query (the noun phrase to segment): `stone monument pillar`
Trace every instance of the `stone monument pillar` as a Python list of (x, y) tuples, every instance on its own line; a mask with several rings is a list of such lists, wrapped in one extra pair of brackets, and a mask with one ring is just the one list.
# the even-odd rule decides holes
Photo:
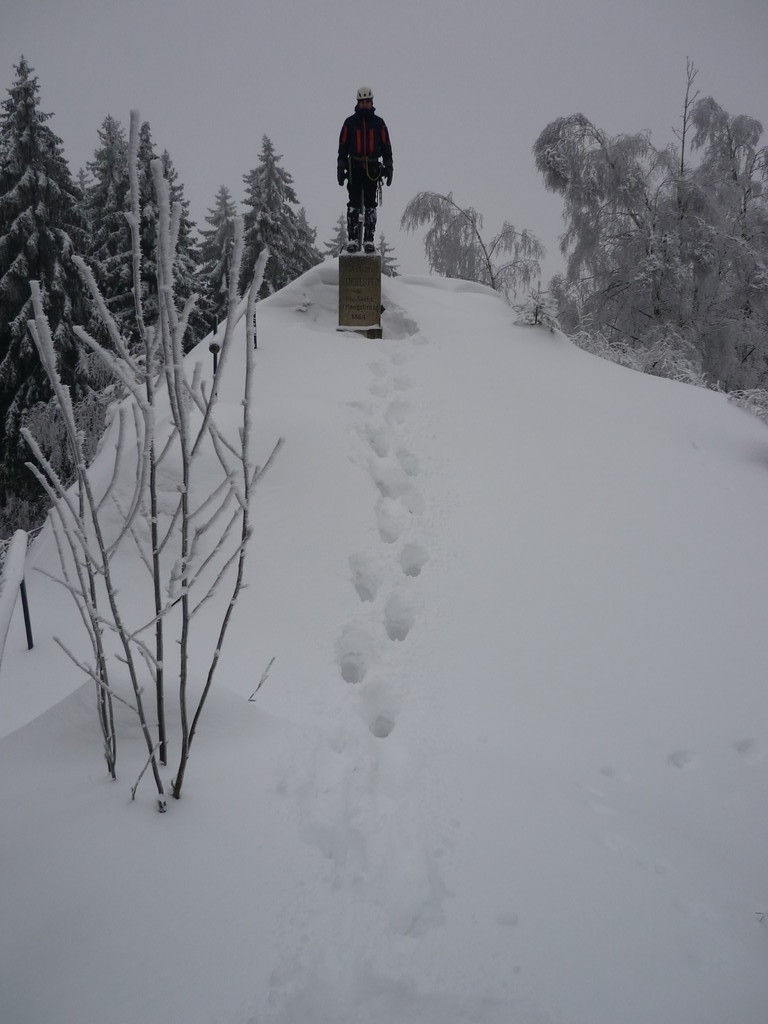
[(382, 337), (381, 318), (381, 257), (377, 255), (350, 255), (340, 254), (339, 262), (339, 330), (353, 330), (363, 333), (366, 337), (377, 338)]

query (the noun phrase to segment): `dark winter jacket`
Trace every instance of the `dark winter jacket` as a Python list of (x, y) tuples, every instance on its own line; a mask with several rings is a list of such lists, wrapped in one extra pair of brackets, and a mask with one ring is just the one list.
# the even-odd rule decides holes
[(355, 160), (363, 160), (370, 159), (376, 161), (380, 159), (387, 165), (392, 165), (392, 150), (387, 127), (383, 119), (374, 113), (374, 107), (364, 110), (357, 108), (354, 113), (345, 120), (340, 133), (338, 156), (338, 160), (346, 163), (348, 156)]

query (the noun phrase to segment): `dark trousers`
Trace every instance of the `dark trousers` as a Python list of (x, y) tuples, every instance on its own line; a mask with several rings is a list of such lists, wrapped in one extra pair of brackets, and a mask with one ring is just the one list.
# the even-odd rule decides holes
[(367, 171), (365, 163), (352, 160), (350, 174), (347, 183), (349, 198), (349, 207), (358, 209), (362, 207), (369, 209), (377, 207), (377, 195), (378, 177), (372, 180), (368, 173), (377, 174), (379, 165), (369, 160)]

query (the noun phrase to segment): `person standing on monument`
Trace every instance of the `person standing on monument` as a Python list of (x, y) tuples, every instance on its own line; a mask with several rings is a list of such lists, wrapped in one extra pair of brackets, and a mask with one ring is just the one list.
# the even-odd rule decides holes
[(375, 252), (374, 237), (377, 215), (377, 194), (383, 178), (390, 187), (393, 174), (392, 149), (388, 129), (383, 119), (374, 112), (372, 88), (364, 86), (357, 89), (357, 101), (354, 113), (345, 120), (340, 133), (337, 163), (337, 179), (340, 187), (347, 183), (349, 199), (347, 209), (348, 252), (357, 252), (359, 248), (359, 220), (362, 209), (364, 213), (363, 249), (367, 253)]

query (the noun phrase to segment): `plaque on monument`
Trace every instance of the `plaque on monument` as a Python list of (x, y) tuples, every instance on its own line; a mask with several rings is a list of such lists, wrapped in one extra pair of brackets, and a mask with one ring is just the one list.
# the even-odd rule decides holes
[(381, 326), (381, 259), (379, 255), (343, 255), (339, 256), (339, 330), (355, 330), (380, 336)]

